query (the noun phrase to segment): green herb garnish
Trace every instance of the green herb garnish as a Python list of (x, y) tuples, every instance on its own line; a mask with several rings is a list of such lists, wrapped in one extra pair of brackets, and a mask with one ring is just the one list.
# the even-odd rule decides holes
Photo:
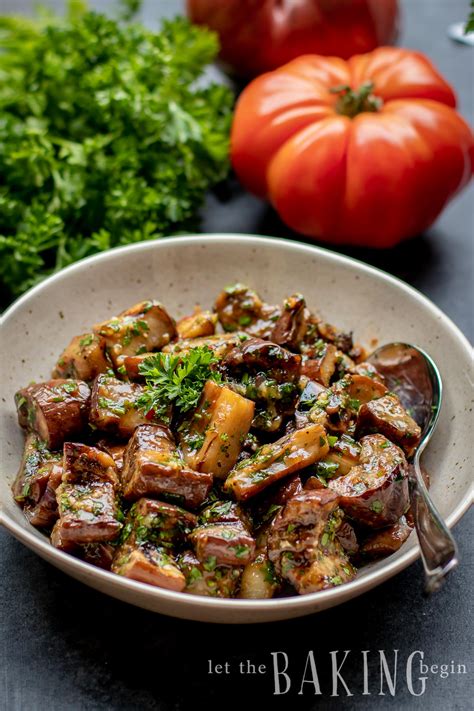
[(181, 413), (185, 413), (196, 406), (206, 381), (210, 379), (220, 383), (220, 374), (212, 368), (218, 361), (212, 350), (206, 346), (191, 349), (188, 353), (176, 355), (165, 353), (158, 353), (151, 356), (139, 364), (139, 373), (145, 377), (146, 384), (144, 391), (137, 400), (137, 407), (147, 413), (152, 411), (156, 417), (169, 421), (169, 405), (173, 404)]

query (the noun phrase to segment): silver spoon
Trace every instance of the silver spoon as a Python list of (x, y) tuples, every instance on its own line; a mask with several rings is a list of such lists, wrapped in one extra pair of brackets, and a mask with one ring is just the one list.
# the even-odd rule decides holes
[(410, 478), (411, 497), (415, 522), (425, 573), (425, 591), (430, 594), (440, 588), (447, 574), (458, 565), (458, 554), (456, 542), (433, 503), (423, 478), (420, 466), (420, 458), (433, 433), (438, 420), (442, 398), (442, 380), (437, 367), (431, 358), (421, 349), (413, 345), (401, 343), (391, 343), (379, 348), (371, 354), (367, 360), (384, 376), (387, 387), (398, 396), (401, 402), (422, 429), (422, 437), (413, 457)]

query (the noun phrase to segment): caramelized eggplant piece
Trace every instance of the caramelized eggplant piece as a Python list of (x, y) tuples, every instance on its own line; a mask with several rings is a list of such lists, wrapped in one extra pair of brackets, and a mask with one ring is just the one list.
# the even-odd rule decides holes
[(127, 516), (121, 539), (122, 542), (138, 544), (151, 543), (166, 548), (171, 548), (186, 541), (186, 537), (196, 526), (198, 522), (197, 516), (175, 505), (143, 497), (133, 504)]
[(219, 478), (225, 478), (236, 462), (245, 439), (252, 423), (255, 407), (254, 403), (228, 388), (213, 381), (207, 381), (197, 408), (187, 421), (180, 427), (180, 443), (186, 463), (193, 469), (200, 472), (208, 472)]
[(194, 314), (190, 315), (179, 320), (176, 325), (177, 333), (179, 339), (194, 339), (214, 335), (218, 319), (216, 314), (209, 311), (203, 311), (198, 307)]
[(170, 431), (166, 427), (158, 425), (141, 425), (135, 431), (126, 449), (122, 476), (124, 497), (130, 500), (135, 500), (143, 496), (150, 495), (168, 498), (195, 509), (204, 502), (212, 486), (213, 478), (211, 474), (204, 472), (196, 472), (187, 467), (177, 449)]
[(193, 546), (198, 559), (203, 562), (211, 558), (215, 558), (218, 564), (237, 566), (242, 566), (254, 558), (255, 550), (255, 540), (241, 523), (223, 523), (221, 524), (209, 524), (195, 528), (190, 535), (189, 539)]
[(175, 560), (167, 551), (152, 544), (141, 545), (130, 543), (126, 543), (118, 549), (111, 566), (112, 572), (137, 581), (179, 592), (184, 590), (186, 583), (185, 577), (177, 565)]
[(92, 333), (86, 333), (73, 338), (61, 355), (52, 373), (52, 379), (69, 378), (85, 381), (92, 381), (98, 375), (105, 372), (109, 369), (110, 364), (105, 355), (105, 342), (103, 338)]
[(158, 301), (145, 301), (139, 303), (123, 312), (117, 317), (94, 326), (94, 332), (104, 339), (107, 353), (113, 362), (114, 367), (121, 366), (120, 356), (135, 355), (144, 351), (158, 350), (169, 343), (176, 335), (176, 327), (174, 321)]
[(360, 449), (360, 445), (350, 436), (343, 434), (331, 447), (329, 454), (326, 456), (324, 461), (337, 465), (337, 469), (334, 473), (334, 476), (341, 476), (349, 473), (351, 469), (359, 463)]
[(272, 443), (261, 446), (254, 455), (238, 464), (230, 473), (223, 488), (238, 500), (245, 500), (255, 495), (271, 484), (286, 476), (306, 467), (325, 456), (329, 450), (328, 440), (324, 429), (320, 425), (312, 424), (293, 432)]
[(230, 598), (235, 597), (240, 577), (242, 572), (242, 568), (224, 565), (218, 565), (216, 559), (212, 557), (203, 562), (199, 561), (193, 552), (187, 551), (178, 558), (178, 564), (186, 579), (186, 583), (185, 592), (197, 595), (224, 598)]
[(351, 524), (347, 520), (343, 520), (336, 534), (337, 538), (341, 544), (345, 552), (349, 555), (355, 555), (359, 550), (359, 546), (355, 531)]
[(375, 528), (380, 528), (396, 522), (405, 512), (409, 505), (408, 474), (406, 459), (401, 449), (379, 434), (365, 436), (361, 441), (360, 464), (352, 468), (350, 472), (329, 482), (328, 487), (340, 496), (340, 504), (348, 516), (358, 523)]
[(81, 434), (87, 426), (90, 401), (90, 388), (85, 382), (72, 380), (56, 379), (43, 383), (33, 384), (17, 392), (15, 398), (20, 426), (37, 432), (49, 450), (59, 449), (65, 440), (73, 438)]
[(64, 443), (64, 470), (61, 483), (56, 490), (56, 494), (60, 518), (55, 525), (55, 538), (67, 544), (79, 545), (95, 542), (107, 542), (115, 539), (123, 526), (120, 522), (116, 496), (118, 485), (117, 473), (113, 459), (106, 453), (96, 448), (74, 443)]
[(281, 311), (278, 307), (264, 303), (256, 292), (241, 284), (235, 284), (223, 290), (216, 299), (215, 307), (220, 323), (225, 331), (234, 332), (242, 328), (251, 335), (263, 338), (270, 338), (275, 324)]
[(224, 369), (231, 377), (241, 373), (257, 373), (264, 372), (278, 383), (295, 382), (300, 376), (301, 356), (292, 353), (286, 349), (271, 342), (256, 338), (252, 338), (236, 346), (225, 358), (223, 364)]
[(57, 464), (62, 464), (62, 459), (61, 454), (56, 452), (50, 452), (36, 433), (29, 432), (26, 437), (22, 459), (18, 473), (12, 487), (12, 492), (16, 501), (22, 505), (38, 503), (45, 491), (53, 467)]
[(222, 368), (231, 388), (245, 397), (255, 401), (256, 405), (256, 413), (252, 424), (254, 428), (270, 432), (279, 431), (285, 416), (294, 414), (298, 392), (297, 383), (299, 376), (301, 357), (275, 344), (259, 339), (251, 339), (234, 348), (223, 361)]
[(251, 338), (245, 333), (240, 331), (235, 333), (218, 334), (201, 338), (190, 338), (176, 341), (163, 348), (163, 352), (174, 353), (187, 353), (192, 349), (205, 346), (210, 349), (218, 360), (222, 360), (233, 348)]
[(102, 439), (98, 441), (96, 446), (109, 454), (113, 459), (120, 479), (120, 477), (123, 468), (123, 464), (125, 451), (127, 445), (123, 443), (105, 439)]
[(202, 525), (218, 523), (230, 523), (239, 525), (242, 524), (246, 529), (250, 530), (251, 524), (247, 513), (240, 504), (233, 501), (217, 500), (202, 510), (199, 520)]
[(360, 554), (366, 558), (375, 559), (388, 556), (396, 552), (408, 538), (412, 531), (412, 529), (408, 524), (404, 515), (399, 520), (399, 521), (390, 526), (376, 531), (365, 539), (360, 549)]
[(349, 397), (362, 405), (379, 398), (383, 397), (387, 392), (386, 386), (382, 383), (368, 375), (364, 375), (356, 373), (346, 376), (350, 380), (348, 388)]
[(149, 424), (150, 420), (137, 408), (137, 401), (143, 391), (140, 384), (121, 381), (112, 376), (106, 375), (99, 375), (96, 379), (92, 388), (91, 403), (89, 419), (94, 428), (102, 432), (106, 432), (117, 437), (127, 439), (132, 435), (137, 426), (144, 424)]
[(343, 514), (339, 506), (339, 498), (334, 492), (327, 490), (305, 491), (291, 498), (272, 523), (268, 539), (268, 554), (275, 567), (276, 573), (295, 587), (299, 594), (305, 594), (332, 587), (349, 581), (355, 576), (355, 570), (349, 561), (336, 535), (341, 525)]
[(183, 543), (189, 533), (197, 523), (197, 517), (180, 507), (151, 499), (141, 498), (132, 507), (127, 517), (121, 539), (121, 545), (117, 548), (112, 565), (112, 571), (121, 575), (164, 588), (181, 591), (185, 585), (184, 577), (176, 564), (173, 554), (175, 547)]
[(26, 506), (24, 512), (27, 518), (32, 525), (42, 528), (50, 528), (55, 522), (59, 515), (57, 502), (56, 491), (62, 480), (63, 470), (63, 462), (61, 456), (60, 460), (55, 460), (49, 463), (49, 475), (45, 490), (36, 504), (32, 506)]
[(76, 553), (81, 559), (90, 564), (105, 570), (110, 570), (115, 552), (115, 548), (113, 545), (106, 543), (91, 543), (80, 547)]
[(403, 407), (395, 395), (389, 394), (365, 404), (359, 409), (357, 424), (357, 431), (358, 435), (376, 430), (401, 446), (410, 458), (420, 441), (421, 435), (421, 430), (419, 426)]
[(255, 526), (261, 526), (267, 524), (285, 504), (291, 497), (301, 492), (303, 487), (299, 474), (293, 474), (279, 481), (264, 491), (262, 495), (251, 501), (252, 520)]
[(329, 343), (323, 345), (316, 358), (303, 358), (301, 369), (301, 374), (321, 384), (327, 388), (336, 371), (338, 352), (334, 345)]
[(337, 329), (336, 327), (328, 323), (322, 321), (318, 321), (317, 328), (319, 334), (324, 340), (334, 344), (336, 348), (350, 355), (353, 345), (352, 333), (346, 333)]
[(305, 298), (299, 294), (295, 294), (285, 300), (281, 314), (276, 322), (271, 335), (270, 340), (280, 345), (293, 350), (299, 350), (300, 345), (303, 340), (307, 330), (309, 312), (306, 308)]
[(352, 376), (347, 374), (340, 380), (336, 382), (328, 389), (319, 395), (318, 399), (309, 414), (309, 419), (313, 422), (319, 423), (329, 430), (331, 433), (338, 434), (348, 433), (352, 434), (355, 429), (357, 413), (361, 404), (358, 399), (351, 397), (350, 392), (352, 385)]

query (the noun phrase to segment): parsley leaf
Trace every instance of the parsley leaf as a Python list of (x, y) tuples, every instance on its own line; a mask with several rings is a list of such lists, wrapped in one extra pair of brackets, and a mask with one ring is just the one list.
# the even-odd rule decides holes
[(146, 384), (144, 391), (137, 400), (138, 407), (147, 413), (153, 411), (154, 415), (165, 420), (169, 420), (168, 411), (169, 406), (172, 402), (180, 412), (184, 413), (196, 406), (206, 381), (210, 379), (220, 383), (221, 375), (212, 368), (218, 361), (212, 350), (206, 346), (191, 349), (188, 353), (176, 355), (167, 353), (157, 353), (147, 358), (139, 364), (139, 373), (145, 377)]
[[(84, 10), (80, 0), (73, 1), (66, 19), (49, 15), (34, 21), (19, 17), (0, 17), (0, 176), (0, 278), (8, 301), (43, 278), (80, 258), (121, 245), (197, 229), (198, 213), (208, 188), (222, 180), (228, 172), (229, 131), (233, 100), (232, 92), (227, 87), (201, 80), (206, 66), (215, 59), (218, 49), (217, 35), (204, 28), (193, 26), (183, 18), (165, 21), (157, 32)], [(127, 18), (139, 6), (135, 0), (127, 0)]]

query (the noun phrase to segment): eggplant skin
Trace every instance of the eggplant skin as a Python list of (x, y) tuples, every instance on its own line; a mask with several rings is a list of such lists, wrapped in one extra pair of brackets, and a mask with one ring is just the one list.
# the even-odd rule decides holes
[(224, 598), (231, 598), (236, 596), (237, 589), (242, 572), (242, 568), (240, 567), (225, 565), (219, 565), (213, 557), (201, 562), (192, 551), (186, 551), (178, 557), (178, 566), (184, 575), (186, 582), (186, 586), (184, 592), (197, 595)]
[(340, 505), (347, 515), (357, 523), (373, 528), (380, 528), (396, 522), (405, 513), (409, 506), (408, 467), (403, 451), (380, 434), (365, 436), (361, 441), (360, 463), (351, 469), (349, 473), (329, 481), (328, 487), (340, 496)]
[(356, 571), (349, 561), (337, 536), (344, 515), (339, 506), (339, 497), (332, 491), (325, 489), (304, 491), (291, 498), (271, 523), (267, 546), (269, 559), (274, 564), (276, 573), (295, 587), (299, 594), (306, 594), (339, 585), (352, 579)]
[(118, 479), (114, 462), (111, 456), (99, 449), (82, 444), (64, 443), (64, 469), (61, 483), (56, 490), (59, 514), (59, 518), (54, 527), (52, 537), (53, 545), (63, 548), (67, 544), (79, 545), (97, 542), (108, 542), (116, 539), (122, 527), (119, 517), (117, 499)]
[(119, 380), (112, 376), (102, 374), (95, 379), (92, 389), (89, 421), (96, 429), (124, 439), (130, 438), (137, 426), (150, 422), (138, 409), (135, 403), (143, 391), (142, 386), (136, 383), (124, 382)]
[(123, 494), (126, 499), (133, 501), (143, 496), (157, 496), (171, 499), (191, 508), (195, 508), (203, 503), (207, 497), (214, 481), (211, 473), (197, 472), (187, 467), (177, 448), (172, 435), (168, 428), (160, 425), (140, 425), (135, 431), (125, 451), (122, 474)]
[(15, 398), (20, 426), (36, 432), (45, 443), (48, 449), (52, 450), (59, 449), (65, 441), (80, 436), (87, 427), (91, 392), (88, 384), (82, 381), (59, 379), (55, 379), (42, 383), (34, 384), (22, 389), (16, 393)]
[(229, 474), (224, 485), (224, 489), (238, 500), (243, 501), (257, 494), (265, 488), (284, 477), (308, 466), (325, 456), (330, 449), (324, 428), (316, 424), (311, 424), (306, 427), (291, 432), (275, 442), (261, 446), (253, 456), (240, 462)]
[(111, 570), (115, 573), (134, 580), (152, 585), (179, 592), (183, 591), (186, 584), (185, 577), (178, 567), (173, 557), (166, 551), (150, 544), (140, 545), (125, 543), (117, 552), (112, 563)]
[(400, 548), (410, 535), (413, 529), (409, 524), (403, 515), (399, 521), (385, 528), (376, 531), (372, 533), (365, 539), (360, 547), (360, 555), (365, 558), (374, 559), (385, 557), (394, 553)]
[(382, 434), (402, 447), (408, 457), (412, 456), (420, 441), (422, 431), (418, 425), (403, 407), (397, 397), (393, 395), (385, 395), (362, 405), (358, 413), (357, 424), (357, 435), (359, 436), (365, 432), (376, 431)]
[(98, 375), (105, 372), (110, 368), (110, 363), (105, 354), (105, 342), (103, 338), (91, 333), (86, 333), (73, 338), (61, 355), (52, 373), (52, 378), (71, 378), (90, 382)]

